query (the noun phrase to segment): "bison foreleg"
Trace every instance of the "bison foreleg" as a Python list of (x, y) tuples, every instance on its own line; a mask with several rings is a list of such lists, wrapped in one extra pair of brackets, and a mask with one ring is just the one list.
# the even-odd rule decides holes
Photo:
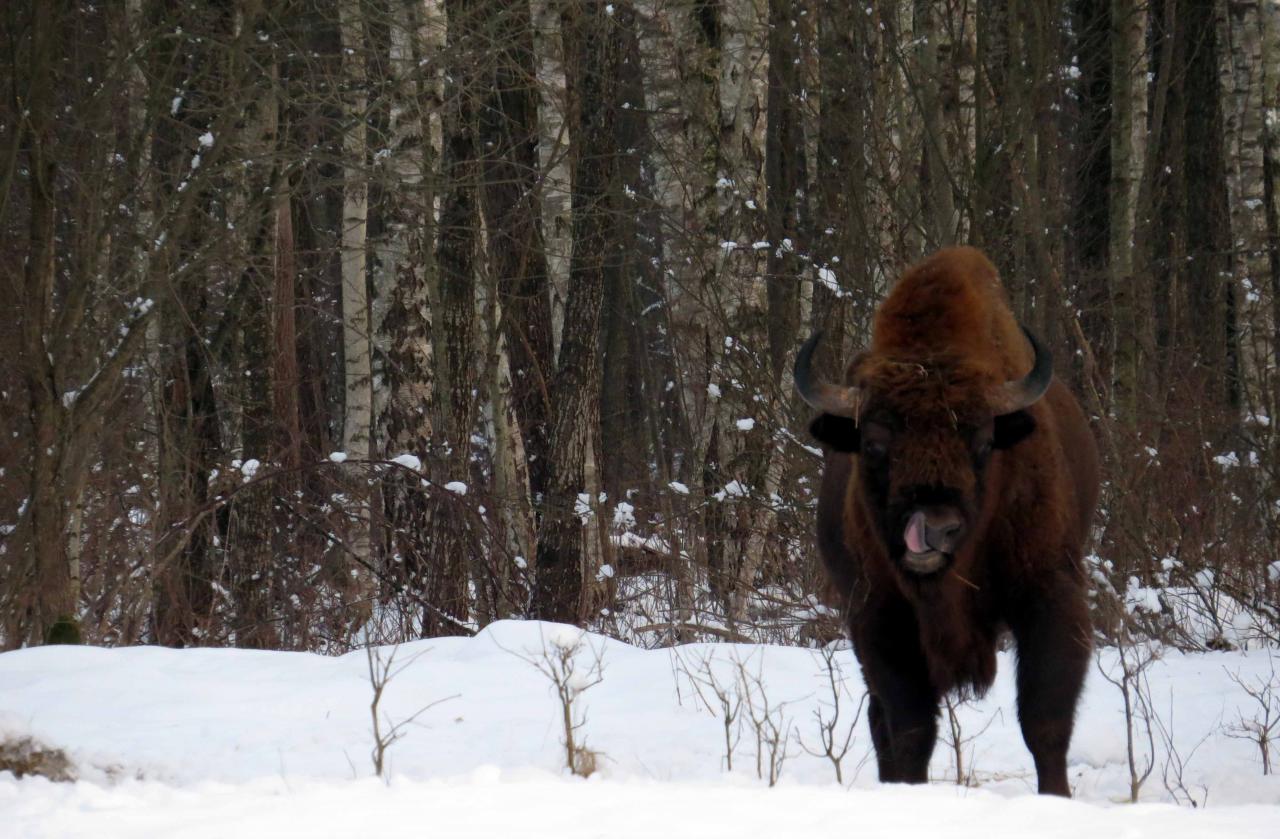
[(879, 779), (883, 783), (923, 783), (927, 781), (928, 766), (935, 743), (937, 732), (936, 705), (927, 706), (917, 702), (889, 704), (876, 695), (871, 695), (868, 713), (874, 747), (876, 751)]
[(881, 782), (923, 783), (927, 781), (928, 766), (937, 735), (937, 694), (930, 682), (926, 663), (912, 613), (901, 605), (897, 608), (887, 605), (868, 614), (851, 628), (870, 695), (868, 716)]
[(1053, 595), (1028, 604), (1026, 611), (1011, 623), (1017, 646), (1018, 713), (1024, 740), (1034, 759), (1040, 793), (1070, 796), (1066, 767), (1066, 757), (1073, 729), (1075, 708), (1087, 670), (1090, 653), (1090, 623), (1084, 596), (1072, 586), (1063, 586)]

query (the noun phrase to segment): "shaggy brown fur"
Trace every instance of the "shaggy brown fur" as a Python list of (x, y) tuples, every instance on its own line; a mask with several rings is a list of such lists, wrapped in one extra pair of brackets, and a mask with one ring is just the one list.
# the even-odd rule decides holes
[[(818, 514), (818, 542), (827, 570), (845, 605), (849, 631), (872, 697), (869, 716), (882, 781), (923, 782), (934, 743), (939, 699), (949, 690), (984, 692), (995, 678), (997, 638), (1010, 629), (1018, 648), (1019, 718), (1037, 769), (1040, 791), (1069, 795), (1065, 761), (1077, 698), (1087, 667), (1091, 638), (1082, 557), (1099, 484), (1096, 448), (1086, 420), (1066, 386), (1055, 380), (1041, 399), (1020, 412), (995, 416), (988, 400), (992, 389), (1028, 373), (1034, 355), (1008, 306), (994, 266), (974, 248), (943, 250), (905, 273), (876, 313), (872, 346), (849, 365), (846, 382), (861, 388), (856, 418), (819, 416), (812, 431), (827, 447)], [(942, 572), (920, 575), (903, 566), (903, 521), (921, 507), (959, 510), (965, 534)]]

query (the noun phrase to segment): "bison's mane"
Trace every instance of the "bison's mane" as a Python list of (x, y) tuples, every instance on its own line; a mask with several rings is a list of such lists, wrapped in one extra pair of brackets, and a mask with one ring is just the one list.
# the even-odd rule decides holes
[[(987, 385), (1025, 375), (1033, 361), (1032, 354), (1010, 309), (994, 265), (980, 252), (968, 246), (943, 250), (905, 272), (876, 313), (869, 356), (893, 365), (916, 364), (950, 371), (959, 386)], [(879, 365), (871, 378), (886, 376), (899, 384), (910, 375), (899, 376)]]

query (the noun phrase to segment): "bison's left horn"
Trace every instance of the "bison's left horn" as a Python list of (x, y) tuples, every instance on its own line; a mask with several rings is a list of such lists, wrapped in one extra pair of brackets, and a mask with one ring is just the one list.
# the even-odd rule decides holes
[(855, 418), (858, 406), (858, 388), (849, 386), (839, 386), (824, 382), (813, 382), (811, 375), (812, 355), (823, 333), (819, 330), (809, 338), (798, 352), (793, 369), (793, 379), (798, 393), (807, 404), (815, 409), (832, 415)]
[(996, 414), (1011, 413), (1027, 407), (1039, 400), (1049, 388), (1053, 375), (1051, 354), (1027, 327), (1021, 326), (1022, 330), (1033, 350), (1035, 360), (1031, 371), (1023, 379), (1004, 383), (993, 396), (992, 407)]

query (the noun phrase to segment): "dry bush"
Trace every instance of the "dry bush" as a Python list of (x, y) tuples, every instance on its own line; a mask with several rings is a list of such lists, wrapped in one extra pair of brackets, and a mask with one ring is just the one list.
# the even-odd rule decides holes
[(977, 741), (1003, 713), (999, 708), (978, 731), (968, 735), (964, 733), (958, 710), (972, 703), (970, 697), (948, 693), (943, 698), (943, 706), (946, 711), (946, 725), (940, 736), (941, 741), (951, 752), (956, 784), (962, 786), (978, 786), (974, 755)]
[(827, 646), (818, 651), (826, 678), (829, 698), (819, 703), (813, 714), (818, 730), (819, 738), (818, 745), (811, 747), (804, 740), (800, 732), (796, 732), (797, 742), (805, 752), (815, 757), (824, 757), (832, 764), (837, 784), (844, 784), (842, 763), (854, 743), (856, 730), (869, 694), (864, 690), (850, 716), (846, 715), (842, 725), (842, 712), (852, 698), (845, 684), (845, 676), (836, 658), (837, 650)]
[(1171, 690), (1167, 712), (1163, 715), (1154, 715), (1155, 726), (1165, 753), (1165, 759), (1162, 765), (1162, 777), (1165, 788), (1175, 803), (1188, 804), (1195, 809), (1206, 805), (1209, 793), (1208, 787), (1204, 785), (1188, 786), (1187, 768), (1203, 744), (1207, 742), (1216, 725), (1209, 727), (1201, 738), (1184, 756), (1175, 741), (1175, 720), (1173, 699)]
[(787, 702), (775, 703), (771, 701), (762, 678), (761, 661), (753, 672), (749, 667), (749, 662), (734, 657), (735, 674), (747, 713), (745, 719), (750, 724), (756, 745), (756, 769), (757, 777), (768, 782), (769, 787), (775, 786), (780, 778), (785, 764), (790, 755), (789, 748), (792, 738), (793, 722), (786, 712)]
[(376, 775), (383, 778), (388, 748), (405, 735), (405, 729), (416, 722), (422, 714), (443, 702), (459, 697), (455, 695), (432, 701), (405, 718), (394, 722), (379, 709), (387, 687), (391, 680), (403, 672), (428, 650), (424, 649), (396, 667), (396, 658), (400, 647), (394, 646), (384, 660), (381, 648), (371, 644), (366, 647), (368, 676), (372, 691), (370, 707), (374, 745), (370, 753)]
[(588, 777), (598, 770), (603, 754), (588, 748), (583, 731), (588, 717), (579, 702), (584, 693), (603, 681), (603, 651), (592, 647), (586, 640), (586, 633), (566, 627), (554, 627), (553, 633), (540, 650), (527, 651), (519, 656), (550, 681), (560, 706), (560, 717), (565, 755), (565, 765), (575, 776)]
[[(678, 651), (673, 651), (677, 673), (686, 677), (700, 706), (721, 720), (723, 731), (724, 761), (726, 771), (732, 772), (734, 751), (740, 739), (739, 720), (744, 700), (738, 691), (736, 681), (718, 679), (713, 667), (714, 656), (710, 653), (705, 653), (697, 660), (692, 669)], [(706, 696), (709, 692), (711, 699)]]
[(1253, 700), (1256, 710), (1252, 716), (1246, 717), (1245, 712), (1241, 711), (1236, 722), (1226, 728), (1227, 736), (1247, 740), (1255, 744), (1259, 750), (1263, 775), (1270, 775), (1273, 769), (1273, 749), (1280, 740), (1280, 678), (1277, 674), (1274, 659), (1268, 649), (1268, 674), (1248, 681), (1237, 672), (1228, 672), (1229, 677)]
[(41, 776), (53, 781), (73, 781), (77, 778), (74, 765), (64, 750), (48, 746), (29, 736), (8, 736), (0, 740), (0, 772), (9, 771), (19, 778), (27, 776)]

